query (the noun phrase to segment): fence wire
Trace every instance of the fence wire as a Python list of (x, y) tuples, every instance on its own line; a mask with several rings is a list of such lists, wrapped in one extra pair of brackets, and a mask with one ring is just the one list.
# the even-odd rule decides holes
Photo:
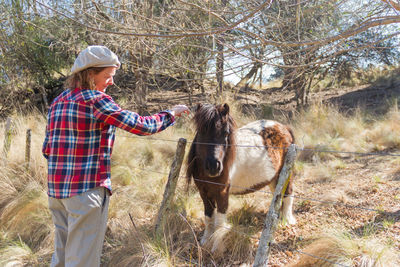
[[(286, 196), (296, 199), (304, 200), (321, 203), (321, 204), (330, 205), (343, 206), (347, 208), (364, 210), (369, 211), (381, 213), (390, 213), (385, 211), (377, 209), (361, 207), (332, 201), (326, 201), (313, 198), (298, 196), (293, 195), (291, 196)], [(260, 192), (265, 193), (271, 195), (273, 195), (273, 193), (269, 191), (263, 190), (258, 190), (250, 188), (230, 185), (230, 187), (239, 188), (237, 189), (242, 189), (254, 192)], [(137, 167), (131, 167), (145, 172), (150, 172), (168, 176), (170, 174), (164, 172), (149, 170)], [(193, 180), (200, 182), (216, 185), (222, 186), (226, 186), (226, 184), (210, 181), (198, 179), (193, 178)], [(185, 179), (187, 178), (183, 176), (179, 176), (180, 179)], [(398, 215), (393, 215), (396, 216)]]
[[(330, 149), (310, 148), (302, 147), (295, 145), (297, 151), (309, 151), (319, 153), (323, 153), (346, 154), (351, 154), (359, 156), (385, 156), (400, 157), (400, 154), (396, 154), (385, 152), (368, 152), (346, 151), (342, 151), (338, 150)], [(210, 145), (219, 145), (228, 147), (233, 146), (241, 148), (266, 148), (283, 150), (287, 150), (290, 148), (288, 147), (262, 146), (252, 145), (230, 144), (220, 144), (203, 142), (199, 142), (187, 141), (187, 144)], [(173, 142), (177, 143), (178, 140), (159, 138), (149, 137), (131, 136), (123, 135), (117, 135), (120, 137), (129, 138), (133, 138), (145, 140), (161, 141), (166, 142)], [(324, 146), (323, 144), (318, 146)]]

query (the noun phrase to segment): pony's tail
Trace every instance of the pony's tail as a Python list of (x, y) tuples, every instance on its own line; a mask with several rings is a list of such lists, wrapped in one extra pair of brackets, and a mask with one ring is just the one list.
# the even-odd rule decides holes
[[(289, 174), (289, 177), (288, 182), (285, 186), (285, 189), (281, 192), (284, 192), (284, 197), (286, 197), (292, 195), (293, 189), (293, 181), (295, 176), (297, 176), (297, 174), (296, 165), (294, 165)], [(294, 133), (291, 127), (287, 126), (286, 126), (292, 138), (292, 140), (291, 144), (295, 144), (295, 138)], [(280, 207), (283, 208), (283, 206)]]

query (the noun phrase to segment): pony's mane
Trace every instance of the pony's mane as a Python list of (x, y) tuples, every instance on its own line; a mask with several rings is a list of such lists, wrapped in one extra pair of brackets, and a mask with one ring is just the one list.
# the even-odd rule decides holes
[[(219, 119), (219, 112), (218, 110), (223, 106), (221, 105), (204, 104), (200, 107), (199, 107), (194, 116), (193, 119), (196, 126), (196, 131), (201, 132), (208, 132), (213, 124)], [(232, 117), (228, 113), (227, 120), (228, 126), (231, 131), (232, 131), (236, 128), (236, 124)]]

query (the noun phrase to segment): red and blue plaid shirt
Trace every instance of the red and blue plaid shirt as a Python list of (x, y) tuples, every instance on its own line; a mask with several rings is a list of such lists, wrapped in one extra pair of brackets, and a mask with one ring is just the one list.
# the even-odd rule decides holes
[(48, 113), (46, 135), (43, 145), (43, 155), (48, 161), (48, 196), (55, 198), (67, 198), (87, 191), (95, 187), (102, 186), (107, 188), (111, 191), (110, 168), (110, 159), (115, 136), (116, 127), (137, 135), (150, 135), (161, 131), (174, 123), (174, 116), (167, 110), (151, 116), (140, 116), (136, 113), (122, 109), (106, 94), (96, 90), (80, 89), (66, 90), (53, 101)]

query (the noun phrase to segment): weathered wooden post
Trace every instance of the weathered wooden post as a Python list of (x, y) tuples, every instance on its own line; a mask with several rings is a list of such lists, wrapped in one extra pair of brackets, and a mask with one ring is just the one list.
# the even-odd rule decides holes
[(10, 150), (12, 134), (11, 131), (11, 118), (8, 117), (6, 122), (5, 129), (4, 137), (3, 154), (4, 158), (3, 161), (5, 165), (7, 162), (7, 158), (9, 150)]
[(172, 203), (174, 196), (183, 160), (185, 152), (186, 143), (187, 143), (186, 139), (180, 138), (178, 142), (176, 153), (172, 164), (167, 183), (165, 189), (161, 206), (159, 210), (156, 222), (155, 227), (156, 234), (158, 234), (162, 228), (164, 215), (168, 212)]
[(268, 259), (271, 248), (271, 245), (277, 225), (283, 197), (284, 193), (283, 191), (286, 190), (286, 186), (290, 178), (296, 155), (296, 149), (294, 144), (290, 145), (290, 146), (286, 155), (284, 164), (279, 176), (279, 180), (274, 193), (267, 216), (265, 220), (264, 227), (260, 239), (253, 267), (266, 267), (268, 264)]
[(26, 140), (25, 155), (25, 159), (26, 169), (29, 169), (30, 162), (31, 148), (31, 129), (27, 129), (26, 134)]

